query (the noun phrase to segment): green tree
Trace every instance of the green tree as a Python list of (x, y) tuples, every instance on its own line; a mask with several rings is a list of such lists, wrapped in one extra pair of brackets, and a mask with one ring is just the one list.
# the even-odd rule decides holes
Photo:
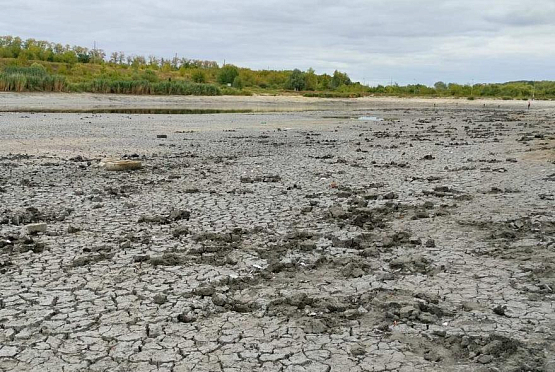
[(239, 71), (237, 67), (232, 65), (225, 65), (219, 71), (217, 79), (220, 84), (232, 84), (237, 76), (239, 75)]
[(326, 90), (330, 89), (331, 85), (331, 76), (327, 74), (323, 74), (318, 77), (318, 89), (321, 90)]
[(292, 90), (299, 91), (304, 90), (305, 86), (305, 80), (304, 76), (305, 74), (298, 69), (294, 69), (291, 73), (287, 82), (287, 88)]
[(333, 76), (331, 80), (331, 88), (336, 89), (344, 85), (350, 85), (351, 81), (349, 77), (346, 73), (339, 72), (338, 70), (335, 70)]
[(85, 53), (81, 53), (77, 55), (78, 61), (80, 63), (89, 63), (91, 58), (90, 59), (90, 55)]
[(447, 86), (443, 81), (439, 81), (434, 84), (434, 88), (439, 91), (447, 90)]
[(78, 62), (78, 58), (74, 52), (72, 51), (67, 51), (63, 53), (61, 57), (61, 61), (67, 63), (74, 64)]
[(305, 85), (304, 89), (307, 90), (312, 91), (316, 90), (318, 83), (318, 78), (315, 72), (312, 68), (309, 68), (305, 74), (304, 75), (304, 81)]

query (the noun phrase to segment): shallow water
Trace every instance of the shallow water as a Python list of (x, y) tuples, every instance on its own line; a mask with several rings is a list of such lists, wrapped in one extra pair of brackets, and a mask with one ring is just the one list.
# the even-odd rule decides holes
[(77, 109), (66, 108), (58, 109), (42, 108), (40, 109), (28, 109), (17, 112), (36, 113), (72, 113), (111, 114), (170, 114), (191, 115), (208, 114), (231, 113), (251, 113), (256, 111), (249, 109), (182, 109), (168, 108), (164, 109), (156, 108), (103, 108)]
[(379, 117), (373, 116), (361, 116), (363, 117), (359, 117), (358, 120), (365, 121), (374, 121), (378, 122), (380, 121), (384, 121), (384, 119)]

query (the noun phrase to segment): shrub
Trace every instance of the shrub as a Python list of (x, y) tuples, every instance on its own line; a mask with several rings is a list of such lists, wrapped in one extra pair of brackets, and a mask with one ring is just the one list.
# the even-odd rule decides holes
[(239, 72), (238, 68), (232, 65), (225, 65), (219, 71), (217, 79), (220, 84), (232, 84), (235, 79), (239, 74)]
[(240, 90), (243, 89), (244, 85), (243, 79), (239, 76), (236, 76), (233, 82), (232, 86), (235, 88)]
[(142, 74), (142, 78), (147, 81), (152, 82), (158, 82), (159, 80), (158, 76), (156, 74), (153, 70), (148, 69)]
[(198, 69), (194, 71), (191, 76), (193, 82), (198, 83), (206, 83), (206, 74), (201, 70)]

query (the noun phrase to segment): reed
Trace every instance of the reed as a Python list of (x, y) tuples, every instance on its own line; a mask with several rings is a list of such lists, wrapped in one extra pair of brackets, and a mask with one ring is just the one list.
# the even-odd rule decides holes
[(120, 80), (96, 79), (89, 82), (80, 83), (71, 85), (71, 91), (79, 92), (102, 93), (122, 94), (143, 95), (153, 94), (158, 95), (221, 95), (221, 91), (217, 86), (209, 84), (202, 84), (190, 83), (182, 81), (168, 81), (156, 83), (150, 82), (146, 80)]
[(65, 77), (60, 75), (51, 75), (47, 73), (43, 67), (35, 66), (27, 67), (7, 66), (0, 75), (0, 91), (9, 91), (18, 92), (33, 91), (56, 92), (60, 92), (67, 91), (67, 81)]
[(170, 81), (154, 82), (146, 79), (134, 80), (114, 80), (107, 78), (101, 78), (79, 83), (69, 84), (65, 76), (49, 74), (42, 65), (34, 65), (30, 67), (6, 66), (0, 74), (0, 90), (18, 92), (32, 91), (55, 92), (79, 92), (146, 95), (152, 94), (161, 95), (203, 95), (210, 96), (222, 94), (220, 88), (212, 84), (194, 83), (183, 81)]

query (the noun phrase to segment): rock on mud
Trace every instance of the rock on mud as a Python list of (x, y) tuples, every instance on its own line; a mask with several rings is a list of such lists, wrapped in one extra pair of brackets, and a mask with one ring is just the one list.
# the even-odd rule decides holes
[(136, 170), (142, 168), (142, 162), (134, 160), (116, 160), (118, 161), (111, 160), (107, 160), (100, 163), (100, 166), (109, 171), (119, 171)]
[(22, 234), (25, 235), (31, 235), (39, 233), (45, 233), (47, 230), (47, 224), (45, 223), (36, 223), (32, 224), (29, 224), (23, 227), (22, 230)]

